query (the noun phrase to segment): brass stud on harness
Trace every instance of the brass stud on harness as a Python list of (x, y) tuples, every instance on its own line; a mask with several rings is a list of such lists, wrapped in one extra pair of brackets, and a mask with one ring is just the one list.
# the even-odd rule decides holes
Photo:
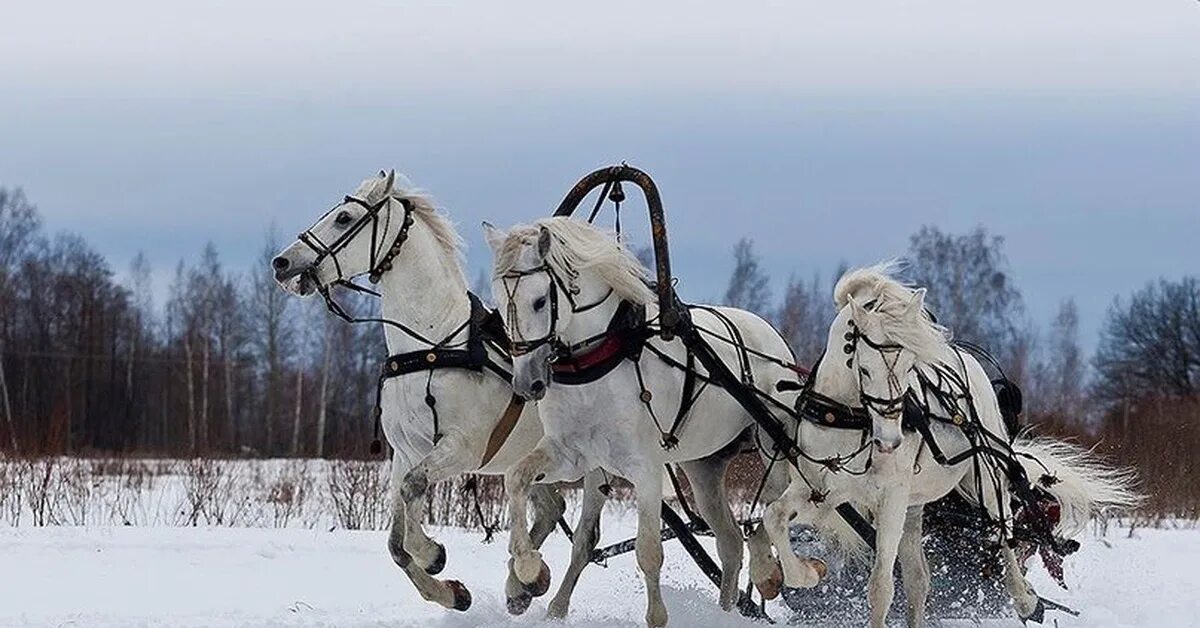
[(400, 369), (400, 365), (398, 361), (389, 361), (389, 369), (393, 372), (398, 372)]
[(643, 403), (649, 403), (653, 397), (652, 393), (648, 390), (643, 390), (640, 394), (640, 398)]
[(837, 420), (833, 412), (827, 412), (823, 418), (825, 422), (829, 424), (832, 424)]
[(953, 424), (961, 426), (965, 421), (965, 417), (961, 414), (955, 414), (952, 418)]
[(425, 355), (425, 359), (428, 363), (432, 363), (436, 362), (437, 358), (437, 354), (431, 352)]

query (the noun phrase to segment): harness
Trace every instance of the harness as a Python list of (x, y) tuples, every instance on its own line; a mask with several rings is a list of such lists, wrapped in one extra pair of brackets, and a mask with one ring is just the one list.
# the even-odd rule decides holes
[[(375, 420), (375, 441), (372, 445), (372, 450), (379, 441), (379, 431), (382, 412), (381, 396), (384, 384), (390, 379), (424, 371), (428, 372), (424, 402), (430, 409), (432, 415), (434, 430), (433, 440), (435, 444), (442, 438), (436, 405), (437, 401), (431, 390), (432, 373), (437, 370), (455, 368), (479, 372), (486, 368), (507, 381), (511, 381), (511, 374), (491, 357), (488, 348), (489, 343), (503, 356), (506, 337), (495, 333), (498, 320), (496, 313), (487, 309), (475, 294), (467, 292), (472, 307), (468, 319), (439, 342), (429, 348), (389, 356), (383, 364), (377, 383), (375, 405), (373, 409)], [(466, 330), (468, 339), (461, 343), (451, 344), (452, 340)]]
[[(809, 377), (796, 401), (795, 416), (824, 428), (860, 431), (865, 436), (871, 428), (871, 409), (888, 418), (886, 413), (893, 412), (905, 430), (919, 434), (934, 460), (942, 466), (955, 466), (969, 461), (975, 466), (976, 494), (980, 504), (984, 503), (984, 470), (988, 471), (993, 483), (989, 488), (995, 492), (999, 519), (996, 523), (1002, 538), (1051, 549), (1057, 555), (1064, 556), (1078, 550), (1079, 543), (1054, 536), (1055, 513), (1045, 507), (1050, 494), (1042, 487), (1033, 484), (1009, 441), (982, 426), (965, 374), (964, 347), (995, 365), (995, 358), (976, 345), (955, 346), (962, 375), (946, 365), (931, 365), (927, 368), (915, 368), (918, 388), (903, 388), (889, 368), (889, 397), (881, 398), (863, 394), (860, 374), (860, 394), (863, 406), (848, 406), (813, 390), (814, 378)], [(934, 420), (958, 427), (971, 444), (969, 448), (953, 456), (946, 455), (934, 436), (931, 426)], [(900, 350), (898, 345), (873, 341), (849, 322), (852, 329), (845, 334), (843, 350), (848, 356), (847, 365), (852, 366), (852, 357), (860, 342), (884, 354)], [(1006, 425), (1014, 437), (1017, 430), (1011, 428), (1019, 411), (1020, 391), (1001, 373), (1001, 378), (992, 382), (996, 390), (1010, 390), (1008, 398), (1001, 406)], [(1002, 477), (1008, 480), (1015, 503), (1011, 506), (999, 498), (1004, 488), (999, 484)], [(1046, 488), (1057, 480), (1045, 474), (1039, 481)], [(1014, 509), (1012, 527), (1007, 523), (1006, 508)], [(936, 402), (949, 416), (934, 412), (932, 401)], [(815, 374), (823, 359), (823, 354), (811, 371)]]

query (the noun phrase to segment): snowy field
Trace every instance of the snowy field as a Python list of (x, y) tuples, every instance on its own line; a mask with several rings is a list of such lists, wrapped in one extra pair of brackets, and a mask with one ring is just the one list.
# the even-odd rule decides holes
[[(474, 604), (467, 613), (454, 613), (423, 602), (387, 556), (384, 532), (346, 530), (81, 526), (0, 528), (0, 626), (107, 627), (164, 626), (419, 626), (454, 628), (480, 626), (560, 626), (564, 623), (543, 621), (546, 597), (536, 601), (526, 616), (513, 618), (506, 613), (502, 589), (507, 534), (499, 533), (492, 544), (481, 544), (482, 534), (450, 528), (435, 529), (435, 536), (447, 545), (450, 560), (443, 577), (460, 578), (473, 590)], [(1200, 534), (1194, 530), (1138, 530), (1130, 537), (1127, 530), (1115, 529), (1104, 539), (1085, 537), (1082, 550), (1067, 561), (1069, 591), (1060, 591), (1040, 572), (1034, 575), (1039, 592), (1083, 611), (1079, 618), (1053, 614), (1060, 627), (1114, 628), (1196, 626), (1200, 620)], [(641, 626), (645, 600), (633, 557), (627, 555), (585, 572), (574, 600), (569, 626)], [(673, 627), (763, 626), (717, 609), (714, 592), (676, 544), (667, 544), (664, 591)], [(605, 514), (604, 542), (625, 538), (632, 530), (633, 518), (618, 504)], [(560, 533), (548, 539), (545, 554), (557, 578), (567, 561), (568, 543)], [(768, 609), (776, 619), (787, 619), (788, 610), (775, 602)], [(986, 622), (984, 626), (1020, 626), (1015, 620)], [(967, 621), (942, 625), (971, 626)]]

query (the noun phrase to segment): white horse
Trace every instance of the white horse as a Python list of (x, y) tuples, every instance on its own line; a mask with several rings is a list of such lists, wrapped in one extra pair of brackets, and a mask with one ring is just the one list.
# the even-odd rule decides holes
[[(995, 394), (986, 372), (974, 357), (949, 342), (949, 332), (932, 321), (924, 306), (924, 289), (908, 289), (891, 277), (888, 264), (848, 272), (835, 286), (835, 302), (840, 310), (829, 331), (826, 353), (814, 375), (813, 391), (846, 406), (865, 407), (870, 417), (870, 440), (860, 431), (826, 427), (814, 421), (800, 421), (798, 439), (805, 452), (815, 458), (839, 458), (843, 463), (838, 470), (804, 460), (784, 495), (768, 506), (763, 519), (783, 563), (785, 584), (795, 587), (811, 587), (821, 576), (790, 550), (788, 524), (828, 518), (834, 506), (847, 500), (871, 514), (876, 531), (876, 551), (868, 585), (872, 627), (882, 628), (894, 595), (893, 568), (899, 558), (908, 605), (908, 626), (921, 626), (931, 578), (922, 548), (922, 506), (956, 490), (973, 502), (982, 504), (997, 524), (1006, 571), (1005, 582), (1022, 620), (1038, 612), (1040, 600), (1028, 582), (1010, 544), (1014, 517), (1010, 507), (1011, 485), (1002, 459), (983, 455), (977, 467), (970, 456), (958, 464), (938, 464), (931, 442), (901, 428), (906, 394), (928, 409), (930, 434), (945, 458), (951, 459), (978, 444), (1003, 452), (1008, 451), (1035, 483), (1060, 503), (1062, 516), (1054, 535), (1075, 535), (1092, 515), (1106, 509), (1128, 509), (1139, 503), (1130, 474), (1104, 466), (1086, 451), (1062, 442), (1018, 436), (1008, 450), (1009, 437)], [(800, 473), (817, 488), (817, 494), (801, 479)]]
[[(394, 355), (443, 348), (461, 348), (467, 340), (472, 307), (460, 260), (461, 241), (450, 222), (435, 210), (429, 198), (413, 191), (394, 188), (394, 171), (364, 180), (355, 192), (330, 210), (273, 260), (276, 280), (288, 291), (304, 296), (367, 273), (378, 283), (383, 318), (397, 324), (384, 324), (388, 353)], [(502, 474), (531, 451), (543, 434), (536, 413), (527, 406), (503, 444), (481, 468), (488, 442), (513, 396), (508, 381), (488, 369), (442, 368), (386, 379), (381, 389), (382, 426), (393, 451), (391, 471), (392, 523), (388, 546), (393, 560), (402, 568), (424, 598), (452, 609), (467, 610), (472, 598), (462, 582), (432, 578), (445, 566), (445, 548), (429, 538), (421, 527), (427, 485), (464, 473)], [(532, 538), (539, 546), (560, 519), (566, 505), (553, 487), (536, 488), (533, 495), (537, 517)], [(576, 542), (595, 545), (603, 496), (592, 481), (586, 493)], [(533, 587), (522, 588), (525, 598), (515, 602), (527, 604), (531, 595), (545, 593), (547, 578)], [(572, 588), (564, 583), (557, 596), (564, 610)], [(586, 556), (571, 569), (581, 571), (588, 561)], [(427, 394), (436, 400), (436, 413), (427, 402)], [(502, 359), (489, 347), (489, 359)]]
[[(648, 590), (647, 624), (661, 627), (668, 621), (658, 582), (663, 556), (660, 534), (664, 463), (681, 463), (693, 489), (699, 511), (715, 533), (722, 572), (720, 603), (727, 611), (736, 603), (743, 540), (730, 511), (724, 489), (725, 468), (753, 424), (751, 416), (724, 389), (704, 383), (704, 368), (694, 364), (701, 380), (688, 385), (683, 368), (692, 364), (683, 342), (639, 335), (642, 321), (654, 321), (659, 311), (641, 265), (613, 236), (582, 221), (551, 217), (504, 233), (485, 224), (486, 236), (495, 256), (493, 292), (514, 344), (514, 390), (537, 403), (545, 435), (531, 453), (506, 474), (506, 489), (510, 497), (511, 566), (520, 582), (530, 583), (546, 568), (529, 536), (523, 497), (534, 483), (572, 479), (595, 467), (632, 481), (636, 492), (639, 525), (634, 550)], [(694, 322), (711, 340), (723, 362), (749, 380), (772, 384), (797, 376), (779, 363), (793, 360), (786, 343), (768, 323), (752, 313), (732, 308), (699, 306), (691, 309)], [(774, 566), (766, 536), (760, 536), (761, 544), (752, 543), (752, 576), (767, 580)], [(761, 556), (770, 563), (755, 565), (755, 546), (764, 547)], [(784, 404), (794, 401), (794, 392), (775, 395)], [(738, 337), (751, 352), (734, 347)], [(753, 352), (775, 358), (766, 361)]]

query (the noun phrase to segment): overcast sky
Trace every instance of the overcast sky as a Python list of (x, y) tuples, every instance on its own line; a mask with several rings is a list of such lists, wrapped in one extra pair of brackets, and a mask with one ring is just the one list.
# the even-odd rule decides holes
[(272, 222), (289, 238), (364, 177), (393, 166), (438, 197), (470, 241), (472, 274), (487, 264), (477, 225), (484, 217), (500, 225), (547, 214), (577, 177), (600, 165), (624, 159), (649, 171), (663, 188), (674, 254), (685, 295), (702, 300), (722, 293), (734, 240), (752, 236), (781, 288), (789, 273), (830, 273), (840, 260), (861, 264), (903, 253), (908, 235), (924, 223), (959, 232), (981, 225), (1007, 238), (1007, 251), (1034, 318), (1043, 323), (1066, 296), (1079, 300), (1090, 346), (1111, 298), (1156, 277), (1200, 273), (1200, 4), (1192, 0), (931, 1), (727, 3), (709, 8), (694, 2), (341, 2), (335, 3), (216, 1), (192, 3), (110, 0), (102, 3), (41, 1), (6, 5), (0, 48), (0, 185), (22, 185), (52, 230), (71, 229), (88, 237), (120, 271), (143, 248), (164, 277), (181, 256), (191, 259), (212, 239), (233, 268), (250, 264)]

